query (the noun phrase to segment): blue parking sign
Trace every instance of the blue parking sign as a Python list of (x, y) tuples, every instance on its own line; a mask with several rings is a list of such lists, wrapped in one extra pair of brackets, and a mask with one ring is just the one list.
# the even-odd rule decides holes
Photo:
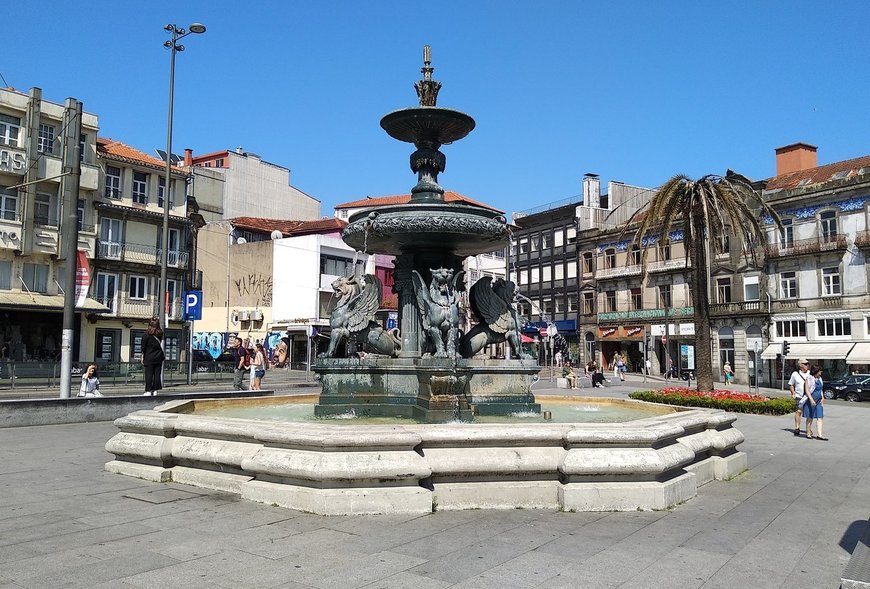
[(189, 291), (184, 293), (184, 319), (190, 321), (197, 320), (201, 320), (202, 310), (202, 291)]

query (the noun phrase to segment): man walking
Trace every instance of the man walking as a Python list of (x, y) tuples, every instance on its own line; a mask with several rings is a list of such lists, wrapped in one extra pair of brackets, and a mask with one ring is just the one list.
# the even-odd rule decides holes
[(800, 428), (802, 413), (801, 399), (805, 396), (805, 382), (808, 375), (809, 363), (807, 359), (803, 358), (798, 361), (799, 370), (793, 372), (788, 383), (790, 392), (794, 401), (795, 406), (794, 421), (795, 427), (792, 433), (796, 436), (800, 436)]
[(234, 351), (235, 365), (233, 383), (234, 390), (244, 390), (243, 383), (244, 377), (247, 371), (247, 363), (248, 351), (243, 345), (243, 339), (237, 336), (234, 339)]

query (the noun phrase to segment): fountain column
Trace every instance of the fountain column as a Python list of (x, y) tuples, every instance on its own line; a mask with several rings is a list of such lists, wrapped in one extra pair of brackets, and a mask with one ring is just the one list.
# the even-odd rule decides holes
[(399, 297), (398, 301), (400, 333), (402, 344), (399, 357), (419, 358), (421, 354), (420, 335), (421, 325), (411, 273), (414, 268), (414, 254), (403, 254), (396, 257), (394, 265), (395, 284), (393, 290)]

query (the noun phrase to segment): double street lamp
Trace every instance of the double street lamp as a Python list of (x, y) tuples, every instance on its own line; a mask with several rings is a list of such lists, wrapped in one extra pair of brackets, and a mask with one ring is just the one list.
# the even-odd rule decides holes
[(172, 37), (163, 44), (171, 53), (169, 92), (165, 181), (163, 204), (163, 218), (160, 262), (161, 266), (160, 285), (156, 302), (158, 308), (156, 314), (159, 318), (161, 327), (166, 330), (166, 309), (168, 292), (167, 283), (167, 272), (169, 241), (169, 223), (171, 192), (171, 164), (173, 120), (175, 63), (176, 53), (184, 50), (184, 46), (178, 43), (179, 40), (191, 34), (203, 34), (207, 29), (202, 23), (191, 23), (188, 31), (173, 24), (167, 24), (164, 28)]

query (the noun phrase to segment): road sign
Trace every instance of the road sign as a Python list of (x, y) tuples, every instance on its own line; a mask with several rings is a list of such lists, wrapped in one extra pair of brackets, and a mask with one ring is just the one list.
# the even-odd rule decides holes
[(549, 337), (553, 337), (559, 332), (554, 324), (549, 324), (546, 329), (546, 333)]
[(184, 308), (184, 316), (185, 320), (193, 321), (194, 320), (201, 320), (202, 314), (202, 291), (187, 291), (184, 296), (185, 303)]

